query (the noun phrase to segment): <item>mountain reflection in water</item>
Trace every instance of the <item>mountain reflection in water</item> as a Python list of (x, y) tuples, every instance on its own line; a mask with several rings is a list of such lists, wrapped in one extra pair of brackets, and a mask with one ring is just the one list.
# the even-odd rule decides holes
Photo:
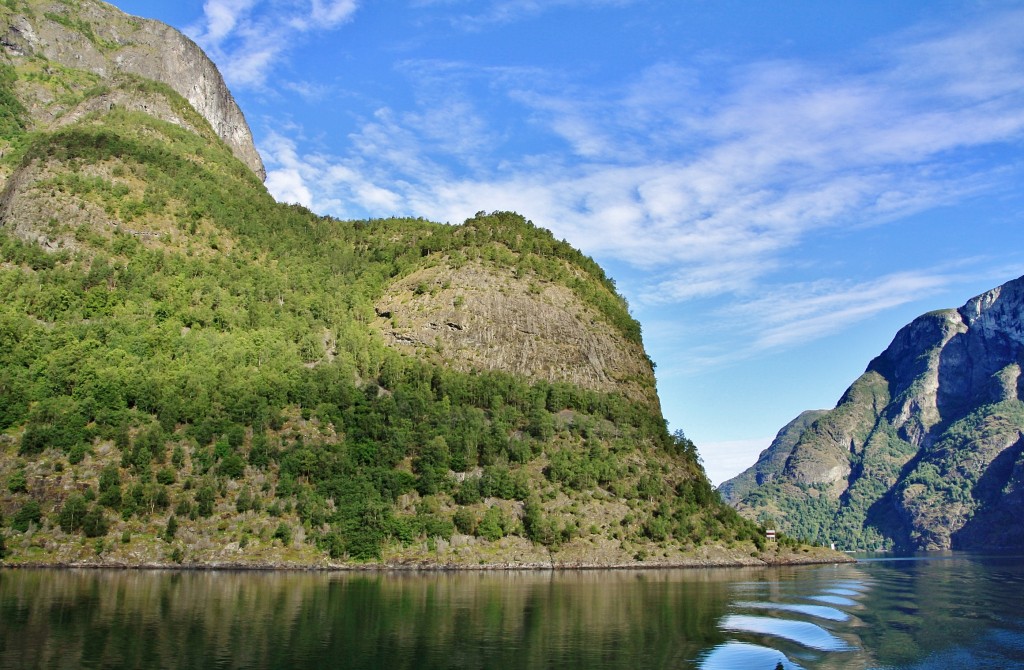
[(1018, 606), (1024, 599), (1024, 564), (1017, 559), (958, 556), (942, 560), (872, 561), (849, 565), (764, 569), (551, 572), (381, 573), (52, 570), (0, 570), (0, 668), (159, 667), (301, 668), (305, 667), (386, 668), (754, 668), (864, 668), (1015, 667), (1024, 656), (1024, 620)]

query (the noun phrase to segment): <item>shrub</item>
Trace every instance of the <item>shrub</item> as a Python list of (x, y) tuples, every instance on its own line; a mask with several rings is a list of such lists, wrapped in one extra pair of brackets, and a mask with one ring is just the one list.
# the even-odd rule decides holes
[(81, 530), (87, 510), (87, 504), (85, 499), (81, 494), (75, 493), (69, 496), (62, 507), (58, 515), (58, 524), (65, 533), (72, 533)]
[(39, 526), (41, 519), (41, 510), (38, 502), (32, 500), (25, 503), (13, 516), (11, 522), (11, 528), (20, 532), (27, 532), (31, 524)]
[(286, 523), (282, 521), (275, 530), (273, 536), (274, 539), (281, 539), (283, 546), (289, 546), (292, 542), (292, 531), (290, 526)]
[(173, 514), (169, 517), (163, 536), (166, 542), (170, 542), (175, 537), (178, 527), (178, 523), (175, 515)]
[(109, 530), (109, 523), (104, 514), (100, 506), (94, 504), (86, 513), (83, 519), (82, 529), (87, 537), (101, 537), (106, 535)]
[(505, 534), (505, 517), (500, 507), (493, 505), (486, 511), (477, 528), (477, 535), (492, 542), (501, 539)]
[(8, 488), (11, 493), (27, 492), (27, 480), (25, 472), (23, 469), (18, 469), (12, 473), (8, 480)]
[(454, 524), (460, 533), (467, 535), (473, 535), (477, 527), (477, 521), (475, 515), (471, 510), (461, 507), (455, 513), (453, 517)]
[(237, 453), (232, 453), (223, 459), (218, 467), (218, 471), (223, 475), (237, 480), (243, 476), (245, 468), (245, 461)]

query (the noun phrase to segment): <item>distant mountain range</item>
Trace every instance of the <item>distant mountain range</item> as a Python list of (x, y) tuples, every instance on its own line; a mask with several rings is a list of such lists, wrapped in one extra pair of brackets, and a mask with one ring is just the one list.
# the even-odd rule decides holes
[(805, 412), (784, 427), (752, 467), (719, 487), (722, 497), (744, 515), (816, 542), (835, 542), (838, 548), (959, 549), (1024, 548), (1024, 410), (1021, 369), (1024, 358), (1024, 278), (1019, 278), (974, 298), (960, 308), (929, 312), (900, 330), (888, 348), (868, 365), (865, 373), (850, 386), (833, 410)]

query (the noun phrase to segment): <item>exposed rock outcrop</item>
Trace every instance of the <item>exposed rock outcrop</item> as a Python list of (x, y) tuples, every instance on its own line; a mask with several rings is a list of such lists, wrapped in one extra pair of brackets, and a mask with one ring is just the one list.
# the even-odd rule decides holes
[(899, 331), (890, 346), (870, 363), (864, 375), (853, 384), (834, 409), (813, 419), (793, 441), (791, 424), (749, 470), (721, 486), (729, 501), (750, 516), (772, 515), (788, 531), (822, 541), (836, 540), (849, 547), (894, 546), (927, 549), (1024, 546), (1024, 532), (1005, 532), (1004, 522), (1021, 512), (1024, 501), (1024, 404), (1022, 400), (1021, 365), (1024, 360), (1024, 277), (977, 296), (958, 309), (926, 313)]
[(622, 391), (634, 399), (657, 405), (651, 366), (641, 346), (626, 341), (600, 314), (580, 301), (569, 288), (554, 283), (515, 277), (512, 270), (472, 263), (456, 268), (441, 263), (418, 271), (392, 284), (375, 307), (378, 327), (388, 343), (398, 349), (432, 351), (461, 370), (499, 370), (551, 382), (564, 382), (599, 391)]

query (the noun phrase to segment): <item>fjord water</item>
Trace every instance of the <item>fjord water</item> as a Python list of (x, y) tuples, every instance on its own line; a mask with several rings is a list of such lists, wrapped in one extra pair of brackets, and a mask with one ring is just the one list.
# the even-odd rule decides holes
[(1024, 668), (1024, 561), (1016, 558), (944, 555), (902, 560), (868, 560), (855, 564), (764, 569), (431, 573), (355, 573), (9, 569), (0, 571), (0, 668), (117, 668), (121, 667), (246, 668), (747, 668), (773, 670), (780, 660), (786, 668)]

